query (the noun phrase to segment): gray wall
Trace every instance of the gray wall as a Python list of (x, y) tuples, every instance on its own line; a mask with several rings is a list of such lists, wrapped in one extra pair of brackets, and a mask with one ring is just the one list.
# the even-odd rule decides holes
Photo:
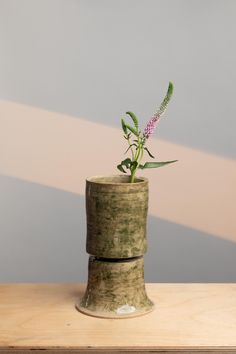
[[(169, 109), (171, 119), (166, 119), (159, 129), (158, 137), (203, 151), (230, 158), (235, 158), (235, 132), (236, 128), (234, 96), (236, 51), (235, 44), (236, 20), (236, 2), (228, 0), (155, 0), (93, 0), (34, 0), (0, 0), (0, 91), (1, 99), (25, 104), (88, 119), (92, 121), (118, 127), (124, 110), (129, 109), (144, 117), (150, 116), (166, 89), (169, 79), (175, 83), (175, 95)], [(85, 223), (84, 198), (45, 186), (2, 175), (0, 179), (0, 281), (85, 281), (87, 269), (87, 256), (85, 252)], [(149, 221), (149, 252), (145, 259), (146, 281), (236, 281), (236, 243), (192, 229), (150, 216)]]

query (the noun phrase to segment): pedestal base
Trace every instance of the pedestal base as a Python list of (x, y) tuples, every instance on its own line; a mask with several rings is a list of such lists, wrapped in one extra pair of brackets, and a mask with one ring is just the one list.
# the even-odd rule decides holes
[(154, 309), (154, 303), (147, 297), (144, 281), (144, 262), (143, 257), (135, 258), (124, 260), (100, 260), (90, 255), (89, 262), (89, 270), (87, 288), (85, 293), (80, 302), (76, 304), (76, 308), (83, 313), (92, 316), (106, 318), (126, 318), (140, 316), (150, 312)]

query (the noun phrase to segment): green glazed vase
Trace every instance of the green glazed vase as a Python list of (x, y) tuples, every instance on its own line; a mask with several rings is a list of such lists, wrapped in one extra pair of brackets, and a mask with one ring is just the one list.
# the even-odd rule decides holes
[(154, 306), (151, 300), (147, 297), (144, 280), (144, 263), (143, 256), (147, 250), (146, 227), (147, 222), (148, 200), (148, 180), (145, 178), (137, 178), (133, 184), (129, 182), (130, 176), (97, 176), (86, 179), (86, 202), (87, 230), (86, 251), (90, 255), (89, 260), (87, 288), (83, 297), (76, 305), (76, 308), (83, 313), (93, 316), (107, 318), (122, 318), (138, 316), (149, 312), (153, 310)]

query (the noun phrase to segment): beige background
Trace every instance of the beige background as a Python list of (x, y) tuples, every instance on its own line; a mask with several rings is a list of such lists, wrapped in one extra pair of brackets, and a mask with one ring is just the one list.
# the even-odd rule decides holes
[(235, 205), (236, 189), (234, 80), (235, 76), (235, 18), (236, 5), (234, 1), (150, 1), (139, 0), (133, 1), (0, 1), (0, 39), (1, 43), (0, 68), (0, 91), (2, 100), (0, 104), (0, 216), (0, 281), (85, 281), (87, 269), (87, 256), (85, 252), (85, 221), (84, 198), (85, 178), (90, 175), (116, 173), (115, 165), (124, 157), (125, 144), (120, 127), (120, 118), (126, 110), (133, 110), (139, 115), (143, 127), (162, 99), (170, 79), (176, 84), (174, 98), (149, 145), (158, 160), (179, 159), (177, 164), (143, 173), (150, 179), (150, 215), (148, 225), (149, 250), (145, 259), (146, 265), (145, 272), (147, 281), (236, 281), (236, 236)]

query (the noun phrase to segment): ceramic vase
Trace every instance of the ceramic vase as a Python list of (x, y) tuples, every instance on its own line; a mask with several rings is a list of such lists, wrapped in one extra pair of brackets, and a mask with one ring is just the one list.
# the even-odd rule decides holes
[(154, 304), (147, 296), (144, 279), (144, 261), (143, 257), (147, 250), (147, 242), (146, 231), (148, 204), (148, 180), (144, 178), (136, 178), (135, 183), (130, 183), (130, 176), (97, 176), (86, 179), (86, 205), (87, 229), (86, 250), (89, 255), (88, 278), (87, 287), (84, 296), (75, 306), (79, 311), (92, 316), (107, 318), (120, 318), (133, 317), (145, 314), (153, 310)]

